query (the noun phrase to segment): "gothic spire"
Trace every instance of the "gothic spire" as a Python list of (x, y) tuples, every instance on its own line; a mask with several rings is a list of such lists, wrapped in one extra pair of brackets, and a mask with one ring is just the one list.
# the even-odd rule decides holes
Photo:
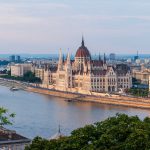
[(64, 64), (64, 53), (63, 55), (62, 61)]
[(60, 48), (59, 55), (59, 63), (62, 63), (62, 52)]
[(62, 68), (63, 63), (62, 58), (62, 52), (60, 48), (59, 56), (58, 69), (59, 70), (63, 69)]
[(68, 52), (67, 58), (67, 62), (70, 63), (70, 53)]

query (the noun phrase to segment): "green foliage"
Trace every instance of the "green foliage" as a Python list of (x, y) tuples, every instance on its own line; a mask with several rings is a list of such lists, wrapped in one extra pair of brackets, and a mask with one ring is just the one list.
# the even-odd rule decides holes
[(29, 71), (25, 73), (23, 77), (23, 80), (27, 82), (36, 83), (38, 82), (39, 84), (41, 81), (41, 79), (37, 77), (35, 77), (35, 74), (30, 71)]
[(8, 125), (12, 125), (12, 123), (11, 119), (15, 117), (15, 114), (13, 113), (9, 113), (8, 110), (2, 107), (0, 107), (0, 126)]
[(131, 95), (137, 96), (140, 97), (138, 96), (143, 97), (148, 97), (149, 91), (148, 89), (142, 89), (136, 88), (133, 88), (129, 89), (125, 92), (132, 94)]
[(63, 137), (57, 140), (52, 140), (48, 141), (48, 140), (37, 137), (33, 140), (31, 145), (25, 148), (27, 149), (24, 150), (149, 150), (150, 148), (150, 118), (146, 117), (143, 121), (138, 118), (137, 116), (133, 116), (129, 117), (128, 115), (122, 114), (117, 114), (116, 116), (112, 117), (109, 118), (101, 122), (98, 122), (93, 125), (86, 125), (85, 127), (77, 129), (73, 131), (72, 131), (71, 135), (67, 137)]
[(19, 77), (11, 76), (10, 74), (6, 75), (1, 75), (0, 77), (8, 79), (16, 80), (21, 81), (33, 83), (41, 83), (41, 79), (37, 77), (35, 77), (35, 74), (30, 71), (26, 72), (28, 73), (25, 73), (23, 77)]
[(137, 84), (137, 85), (141, 84), (140, 81), (133, 77), (132, 78), (132, 82), (133, 84)]

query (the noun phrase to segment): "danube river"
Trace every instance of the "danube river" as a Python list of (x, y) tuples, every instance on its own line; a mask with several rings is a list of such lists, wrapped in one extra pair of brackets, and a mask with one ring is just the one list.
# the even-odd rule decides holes
[(40, 94), (23, 91), (17, 91), (13, 92), (7, 87), (0, 86), (0, 106), (7, 108), (11, 112), (15, 112), (16, 116), (14, 120), (14, 125), (8, 128), (15, 130), (19, 133), (29, 138), (32, 138), (36, 136), (41, 136), (45, 138), (49, 138), (57, 132), (59, 124), (61, 125), (62, 134), (69, 135), (72, 130), (77, 128), (82, 127), (87, 124), (89, 124), (106, 119), (106, 118), (114, 115), (119, 112), (120, 113), (125, 113), (129, 115), (138, 115), (142, 120), (146, 116), (150, 116), (150, 110), (123, 107), (119, 106), (115, 106), (99, 104), (94, 103), (78, 102), (67, 102), (63, 100), (65, 99)]

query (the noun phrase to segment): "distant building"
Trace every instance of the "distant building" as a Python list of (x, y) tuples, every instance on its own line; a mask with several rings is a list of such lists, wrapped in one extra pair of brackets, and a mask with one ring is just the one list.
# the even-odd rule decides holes
[(35, 68), (34, 70), (35, 76), (41, 79), (42, 80), (44, 80), (44, 69), (40, 68)]
[(11, 55), (10, 57), (9, 55), (9, 60), (10, 62), (14, 62), (18, 63), (21, 62), (21, 58), (20, 55)]
[(109, 56), (110, 61), (111, 60), (115, 60), (116, 59), (116, 55), (113, 53), (112, 52)]
[(11, 66), (11, 76), (21, 77), (22, 76), (27, 72), (30, 71), (32, 71), (32, 64), (14, 64), (12, 65)]
[(141, 60), (139, 59), (137, 59), (135, 60), (136, 64), (140, 64), (141, 62)]
[(21, 62), (21, 58), (20, 55), (16, 55), (15, 60), (15, 62), (20, 63)]
[(141, 65), (141, 70), (133, 70), (132, 72), (132, 76), (138, 80), (143, 84), (147, 84), (148, 85), (149, 84), (150, 70), (150, 69), (147, 69), (142, 66)]
[(150, 59), (144, 59), (144, 63), (147, 64), (150, 62)]
[(131, 57), (130, 59), (129, 57), (127, 60), (127, 63), (131, 63), (132, 61)]
[(18, 134), (14, 131), (6, 129), (2, 127), (0, 127), (0, 150), (24, 150), (25, 148), (25, 146), (29, 145), (31, 141), (31, 140)]
[(9, 61), (11, 62), (15, 62), (15, 55), (11, 55), (10, 57), (9, 55)]

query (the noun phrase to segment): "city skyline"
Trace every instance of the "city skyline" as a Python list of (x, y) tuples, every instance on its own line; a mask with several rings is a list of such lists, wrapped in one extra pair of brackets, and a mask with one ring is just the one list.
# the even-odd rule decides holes
[(102, 0), (87, 1), (85, 0), (80, 1), (78, 0), (74, 2), (67, 0), (62, 1), (58, 0), (53, 1), (43, 0), (21, 0), (23, 1), (15, 0), (12, 2), (9, 0), (4, 0), (6, 2), (0, 1), (0, 16), (1, 20), (0, 25), (0, 38), (1, 42), (0, 49), (0, 53), (19, 53), (17, 54), (26, 53), (31, 53), (36, 54), (41, 53), (46, 54), (50, 53), (57, 54), (59, 49), (62, 48), (63, 53), (67, 53), (69, 47), (70, 53), (75, 53), (81, 42), (81, 37), (83, 33), (84, 36), (85, 44), (88, 48), (90, 52), (95, 53), (101, 52), (101, 54), (115, 52), (113, 53), (125, 54), (129, 53), (132, 54), (136, 54), (137, 50), (143, 54), (149, 53), (150, 44), (148, 40), (150, 37), (150, 31), (149, 27), (150, 21), (150, 9), (149, 11), (150, 2), (147, 0), (142, 1), (138, 0), (134, 0), (130, 1), (128, 0), (120, 2), (119, 0), (106, 1)]

